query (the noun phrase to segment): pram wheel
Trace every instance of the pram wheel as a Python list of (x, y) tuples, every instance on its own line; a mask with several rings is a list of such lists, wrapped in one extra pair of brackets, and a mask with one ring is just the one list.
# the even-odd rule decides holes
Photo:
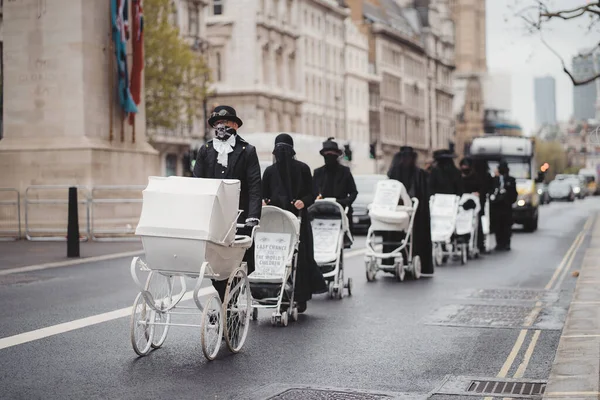
[(240, 351), (245, 341), (247, 335), (251, 313), (251, 299), (248, 279), (245, 271), (241, 268), (237, 268), (229, 277), (225, 294), (225, 300), (223, 305), (225, 317), (225, 338), (227, 345), (231, 352), (236, 353)]
[(461, 264), (462, 265), (466, 265), (468, 258), (468, 252), (467, 245), (465, 244), (461, 246), (460, 258)]
[(352, 278), (348, 278), (346, 286), (347, 292), (348, 290), (348, 295), (351, 296), (352, 294)]
[(255, 321), (258, 319), (258, 310), (257, 308), (253, 308), (252, 313), (252, 320)]
[(403, 282), (405, 279), (406, 272), (402, 261), (398, 262), (396, 262), (395, 267), (395, 273), (396, 277), (399, 282)]
[(140, 356), (145, 356), (150, 350), (154, 332), (154, 326), (149, 323), (154, 320), (154, 312), (146, 303), (142, 293), (139, 293), (136, 298), (133, 304), (130, 328), (130, 336), (133, 349)]
[[(171, 305), (173, 301), (172, 295), (173, 289), (173, 282), (172, 277), (151, 271), (146, 284), (146, 290), (148, 290), (154, 299), (155, 308), (159, 310), (167, 310)], [(161, 347), (164, 343), (168, 334), (170, 319), (171, 321), (171, 316), (169, 312), (160, 312), (156, 311), (155, 314), (154, 322), (160, 325), (154, 325), (154, 330), (153, 339), (151, 344), (152, 348), (157, 349)]]
[(372, 282), (375, 281), (377, 270), (376, 263), (378, 262), (374, 259), (368, 259), (365, 261), (366, 267), (366, 277), (368, 282)]
[(292, 321), (297, 322), (298, 320), (299, 313), (298, 312), (298, 308), (296, 307), (294, 307), (291, 312), (291, 317)]
[(219, 351), (223, 334), (223, 321), (222, 306), (219, 298), (215, 293), (209, 297), (204, 306), (202, 317), (201, 343), (203, 353), (208, 360), (214, 360), (216, 357)]
[(328, 294), (331, 299), (333, 299), (335, 296), (335, 291), (334, 286), (335, 286), (333, 281), (330, 281), (328, 284)]
[(417, 255), (413, 257), (410, 272), (411, 270), (411, 275), (414, 280), (418, 280), (421, 276), (421, 262), (420, 257)]
[(436, 243), (435, 245), (434, 243), (433, 254), (433, 259), (436, 267), (437, 266), (442, 266), (444, 261), (443, 258), (444, 257), (443, 252), (441, 245)]

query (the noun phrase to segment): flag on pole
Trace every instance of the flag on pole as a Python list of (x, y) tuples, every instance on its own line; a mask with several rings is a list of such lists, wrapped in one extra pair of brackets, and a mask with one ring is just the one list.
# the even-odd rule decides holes
[(127, 43), (129, 35), (129, 23), (128, 0), (111, 0), (111, 8), (112, 34), (115, 47), (118, 75), (118, 93), (120, 106), (126, 114), (138, 112), (137, 108), (132, 98), (129, 85), (129, 79), (127, 63)]
[[(130, 88), (132, 97), (135, 104), (139, 105), (141, 101), (142, 81), (142, 73), (144, 66), (144, 50), (143, 31), (144, 27), (143, 20), (143, 0), (132, 0), (132, 32), (133, 36), (132, 40), (133, 60), (131, 75), (131, 81)], [(135, 115), (130, 113), (130, 123), (134, 124)]]

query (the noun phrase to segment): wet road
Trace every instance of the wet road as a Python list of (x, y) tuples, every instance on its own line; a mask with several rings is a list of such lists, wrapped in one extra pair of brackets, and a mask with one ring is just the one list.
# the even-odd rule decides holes
[[(129, 320), (126, 311), (137, 293), (129, 275), (129, 258), (0, 277), (0, 398), (45, 399), (85, 398), (265, 399), (289, 387), (345, 388), (396, 394), (400, 398), (455, 399), (461, 394), (450, 395), (449, 382), (458, 377), (547, 379), (575, 281), (569, 270), (577, 270), (588, 241), (581, 230), (590, 226), (596, 211), (600, 211), (600, 198), (589, 198), (574, 204), (553, 203), (541, 209), (539, 230), (534, 234), (515, 232), (512, 252), (490, 255), (462, 266), (457, 262), (436, 270), (435, 277), (400, 283), (380, 272), (376, 282), (367, 284), (360, 249), (364, 239), (360, 239), (346, 260), (347, 274), (354, 279), (353, 296), (339, 301), (319, 296), (310, 303), (306, 314), (286, 328), (272, 328), (266, 311), (253, 323), (243, 352), (231, 356), (224, 345), (217, 360), (209, 363), (202, 355), (199, 330), (172, 327), (164, 347), (143, 358), (136, 358), (129, 341)], [(42, 338), (11, 346), (7, 337), (33, 331)], [(72, 321), (94, 316), (76, 330)], [(305, 393), (293, 398), (308, 398)]]

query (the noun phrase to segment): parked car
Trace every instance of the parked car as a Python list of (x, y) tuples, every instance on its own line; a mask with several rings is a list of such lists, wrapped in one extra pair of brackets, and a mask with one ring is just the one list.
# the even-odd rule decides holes
[(366, 233), (370, 225), (370, 220), (367, 208), (369, 204), (373, 202), (375, 192), (375, 188), (378, 181), (388, 179), (386, 175), (374, 175), (355, 175), (354, 177), (358, 191), (358, 195), (353, 205), (353, 233)]
[(560, 174), (556, 176), (556, 180), (563, 180), (571, 184), (574, 193), (576, 198), (581, 199), (586, 198), (587, 192), (584, 181), (577, 175), (569, 174)]
[(548, 191), (549, 195), (552, 200), (566, 200), (571, 202), (575, 200), (576, 195), (573, 187), (570, 182), (566, 179), (555, 179), (549, 183), (548, 187)]
[(548, 185), (543, 183), (539, 183), (538, 185), (537, 183), (537, 192), (539, 197), (539, 201), (541, 205), (550, 203), (551, 199), (551, 198), (548, 191)]

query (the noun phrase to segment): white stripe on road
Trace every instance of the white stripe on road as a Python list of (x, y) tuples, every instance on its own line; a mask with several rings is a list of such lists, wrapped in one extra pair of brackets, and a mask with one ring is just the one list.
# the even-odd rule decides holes
[[(3, 338), (0, 338), (0, 350), (57, 335), (94, 325), (130, 316), (132, 311), (132, 306), (88, 317), (67, 322)], [(364, 254), (365, 250), (361, 249), (348, 252), (345, 255), (346, 258), (350, 258)], [(199, 295), (203, 296), (209, 291), (214, 292), (211, 286), (200, 290)], [(191, 291), (184, 295), (181, 301), (185, 301), (193, 298), (193, 292)]]
[(0, 270), (0, 276), (35, 271), (48, 269), (71, 266), (115, 259), (138, 256), (144, 254), (144, 250), (137, 250), (135, 251), (117, 253), (106, 255), (73, 260), (50, 263), (41, 264), (22, 267), (2, 270)]

